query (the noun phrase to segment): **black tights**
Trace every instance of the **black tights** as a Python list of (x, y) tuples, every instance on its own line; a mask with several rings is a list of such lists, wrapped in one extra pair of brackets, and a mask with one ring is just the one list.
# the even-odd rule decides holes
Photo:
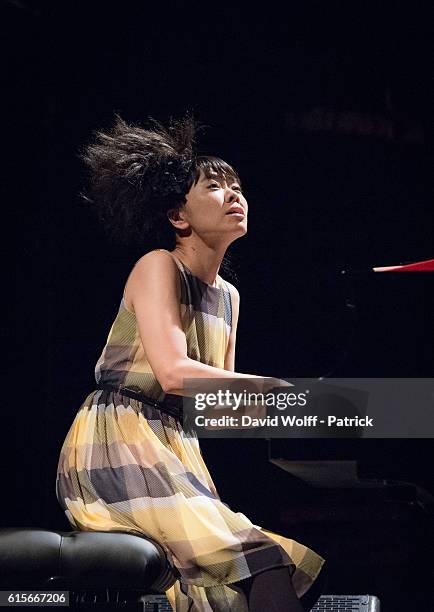
[(261, 573), (233, 584), (244, 592), (248, 603), (249, 612), (289, 612), (305, 612), (310, 611), (321, 594), (324, 581), (324, 568), (311, 588), (300, 600), (296, 594), (290, 576), (288, 567), (279, 567)]

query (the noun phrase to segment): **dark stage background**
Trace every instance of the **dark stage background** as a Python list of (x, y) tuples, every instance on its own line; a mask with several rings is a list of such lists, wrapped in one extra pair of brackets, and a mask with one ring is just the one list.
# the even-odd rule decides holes
[[(422, 3), (292, 3), (243, 8), (227, 4), (181, 3), (94, 3), (15, 0), (2, 3), (9, 108), (3, 117), (4, 129), (12, 128), (12, 146), (3, 150), (3, 165), (10, 183), (5, 208), (4, 245), (4, 302), (9, 311), (2, 339), (6, 358), (2, 445), (6, 455), (0, 466), (3, 486), (2, 524), (69, 529), (55, 496), (55, 473), (60, 446), (82, 401), (94, 387), (93, 370), (115, 316), (128, 272), (141, 254), (110, 243), (78, 196), (85, 175), (76, 154), (94, 129), (109, 127), (116, 111), (129, 122), (142, 122), (150, 115), (164, 121), (191, 108), (199, 120), (210, 126), (199, 139), (200, 151), (218, 154), (238, 168), (249, 200), (249, 233), (231, 247), (241, 299), (236, 365), (237, 371), (285, 377), (344, 376), (431, 377), (433, 360), (432, 275), (373, 275), (371, 267), (433, 258), (432, 204), (428, 166), (428, 129), (431, 123), (429, 13)], [(331, 593), (370, 592), (381, 596), (385, 610), (427, 609), (431, 564), (429, 523), (417, 504), (351, 497), (352, 491), (310, 489), (268, 461), (265, 440), (204, 440), (201, 447), (222, 499), (256, 523), (308, 544), (329, 559)], [(374, 477), (413, 482), (432, 492), (432, 439), (413, 440), (292, 440), (276, 442), (276, 453), (291, 459), (357, 458)], [(398, 588), (401, 604), (394, 600)]]

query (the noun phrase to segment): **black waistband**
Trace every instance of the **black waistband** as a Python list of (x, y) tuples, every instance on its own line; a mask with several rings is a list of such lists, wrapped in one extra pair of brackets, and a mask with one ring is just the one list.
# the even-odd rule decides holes
[(166, 394), (164, 402), (159, 401), (144, 394), (128, 389), (118, 387), (104, 383), (98, 383), (96, 389), (103, 390), (113, 391), (131, 398), (153, 406), (158, 409), (178, 419), (178, 420), (182, 419), (183, 411), (183, 400), (182, 396), (171, 394)]

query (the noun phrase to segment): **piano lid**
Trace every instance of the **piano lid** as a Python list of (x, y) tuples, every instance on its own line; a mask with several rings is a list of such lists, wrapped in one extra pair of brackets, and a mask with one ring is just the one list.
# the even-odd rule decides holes
[(422, 377), (429, 377), (433, 376), (434, 360), (434, 327), (433, 323), (434, 303), (434, 286), (432, 274), (378, 274), (374, 272), (434, 271), (434, 260), (426, 260), (408, 264), (361, 270), (341, 270), (341, 278), (345, 297), (346, 309), (342, 309), (341, 325), (347, 330), (347, 336), (340, 332), (340, 341), (343, 346), (345, 358), (338, 365), (335, 360), (331, 376), (338, 377)]
[(434, 271), (434, 259), (411, 263), (391, 266), (375, 267), (373, 269), (374, 272), (387, 272), (391, 271), (396, 272), (403, 272), (424, 271), (422, 272), (430, 271)]

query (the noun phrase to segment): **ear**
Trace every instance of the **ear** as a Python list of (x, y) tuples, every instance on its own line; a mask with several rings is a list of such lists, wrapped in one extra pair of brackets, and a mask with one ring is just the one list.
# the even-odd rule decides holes
[(189, 226), (188, 221), (185, 220), (184, 215), (182, 209), (178, 207), (179, 208), (173, 208), (167, 211), (167, 217), (172, 225), (178, 230), (183, 230), (188, 229)]

